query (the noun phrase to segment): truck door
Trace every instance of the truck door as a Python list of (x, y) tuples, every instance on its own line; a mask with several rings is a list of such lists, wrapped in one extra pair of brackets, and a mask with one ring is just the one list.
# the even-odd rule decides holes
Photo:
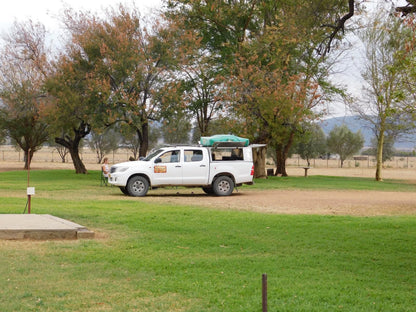
[(184, 153), (183, 172), (182, 170), (183, 178), (183, 185), (203, 185), (208, 183), (209, 167), (209, 162), (207, 149), (189, 148), (185, 148)]
[(168, 151), (160, 155), (155, 161), (153, 165), (154, 169), (154, 174), (153, 185), (178, 185), (182, 184), (182, 171), (181, 156), (179, 148), (178, 150), (174, 150)]

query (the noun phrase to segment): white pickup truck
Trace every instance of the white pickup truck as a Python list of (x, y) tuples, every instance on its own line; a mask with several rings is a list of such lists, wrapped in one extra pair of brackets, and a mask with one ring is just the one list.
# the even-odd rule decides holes
[(110, 170), (109, 183), (120, 188), (124, 194), (132, 196), (145, 196), (149, 189), (170, 186), (201, 187), (208, 194), (214, 194), (218, 196), (229, 196), (233, 191), (234, 187), (244, 184), (253, 184), (254, 167), (253, 165), (252, 150), (250, 146), (240, 146), (231, 142), (219, 143), (214, 147), (192, 146), (180, 146), (160, 148), (142, 160), (125, 162), (113, 165)]

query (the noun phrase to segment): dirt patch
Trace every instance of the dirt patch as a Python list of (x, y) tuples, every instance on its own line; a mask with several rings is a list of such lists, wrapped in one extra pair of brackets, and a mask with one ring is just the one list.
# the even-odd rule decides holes
[(142, 201), (148, 202), (210, 207), (220, 209), (233, 209), (266, 213), (293, 214), (349, 215), (361, 216), (404, 215), (416, 215), (416, 193), (408, 192), (351, 191), (281, 190), (250, 191), (246, 190), (235, 193), (231, 196), (227, 197), (220, 197), (208, 196), (196, 189), (192, 190), (183, 190), (177, 191), (173, 190), (159, 189), (161, 190), (150, 191), (146, 197), (139, 199)]

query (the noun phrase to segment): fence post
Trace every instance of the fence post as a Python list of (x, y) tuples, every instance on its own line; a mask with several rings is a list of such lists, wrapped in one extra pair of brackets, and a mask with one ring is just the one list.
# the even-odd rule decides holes
[(263, 274), (262, 277), (262, 312), (267, 312), (267, 274)]

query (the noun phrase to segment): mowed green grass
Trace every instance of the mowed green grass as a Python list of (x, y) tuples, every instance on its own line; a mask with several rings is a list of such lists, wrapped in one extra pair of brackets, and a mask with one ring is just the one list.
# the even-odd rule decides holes
[[(71, 171), (31, 171), (30, 185), (36, 187), (36, 194), (32, 199), (32, 213), (48, 213), (86, 226), (97, 233), (97, 239), (70, 241), (0, 241), (0, 311), (261, 311), (261, 279), (264, 272), (268, 277), (268, 311), (413, 311), (416, 304), (416, 218), (412, 216), (386, 217), (317, 216), (305, 215), (277, 215), (214, 209), (207, 207), (149, 203), (137, 198), (124, 197), (116, 187), (99, 187), (99, 172), (93, 172), (87, 175), (76, 175)], [(306, 178), (275, 178), (258, 182), (251, 189), (268, 188), (272, 189), (287, 188), (347, 188), (404, 191), (412, 191), (416, 186), (399, 181), (391, 181), (375, 184), (370, 179), (322, 177), (311, 176)], [(26, 171), (0, 173), (0, 213), (22, 213), (26, 204)], [(196, 200), (201, 201), (204, 197), (198, 196)]]

